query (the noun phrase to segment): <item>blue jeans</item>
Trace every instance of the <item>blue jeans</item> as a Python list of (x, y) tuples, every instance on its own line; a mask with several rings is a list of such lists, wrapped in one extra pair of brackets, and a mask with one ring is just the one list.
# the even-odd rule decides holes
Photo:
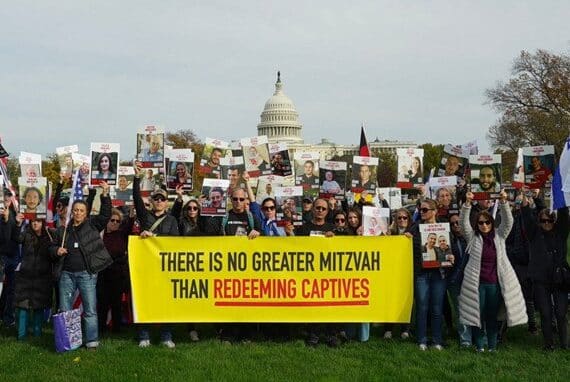
[(491, 284), (479, 283), (480, 322), (485, 331), (477, 327), (473, 327), (473, 335), (478, 349), (483, 349), (485, 344), (485, 340), (487, 341), (489, 350), (496, 350), (499, 325), (497, 318), (499, 308), (502, 302), (502, 298), (501, 289), (499, 284)]
[(84, 335), (86, 347), (97, 347), (99, 343), (98, 340), (98, 326), (96, 292), (97, 274), (91, 274), (86, 271), (77, 272), (73, 272), (62, 271), (59, 283), (60, 311), (67, 311), (72, 309), (74, 292), (78, 289), (82, 299), (83, 309), (83, 326), (85, 331)]
[(460, 292), (461, 288), (461, 284), (449, 284), (447, 289), (448, 289), (452, 301), (454, 313), (457, 321), (456, 323), (459, 340), (460, 346), (472, 346), (472, 331), (470, 326), (463, 324), (459, 323), (459, 310), (458, 299)]
[(443, 345), (442, 333), (443, 315), (443, 304), (446, 291), (446, 280), (442, 278), (438, 270), (436, 271), (428, 271), (417, 276), (415, 282), (416, 296), (416, 324), (417, 328), (416, 332), (418, 344), (427, 344), (427, 328), (428, 310), (430, 313), (432, 338), (434, 345)]

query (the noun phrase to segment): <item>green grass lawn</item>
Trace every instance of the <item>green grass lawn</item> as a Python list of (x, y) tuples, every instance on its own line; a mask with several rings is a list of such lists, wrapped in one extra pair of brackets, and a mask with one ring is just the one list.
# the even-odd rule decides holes
[(448, 339), (448, 347), (443, 351), (432, 350), (420, 352), (414, 342), (405, 342), (398, 339), (386, 340), (380, 338), (381, 328), (373, 327), (371, 340), (366, 343), (351, 342), (337, 349), (328, 348), (323, 345), (316, 348), (307, 348), (301, 340), (284, 343), (264, 342), (234, 345), (224, 345), (211, 337), (211, 327), (199, 326), (201, 334), (209, 339), (192, 344), (182, 328), (176, 328), (174, 337), (177, 347), (172, 351), (156, 344), (156, 330), (152, 347), (139, 349), (135, 340), (135, 330), (131, 329), (119, 336), (103, 337), (101, 347), (96, 351), (81, 349), (63, 354), (55, 353), (51, 330), (47, 330), (41, 338), (30, 338), (22, 342), (15, 341), (15, 329), (0, 329), (0, 377), (5, 381), (103, 380), (108, 381), (141, 380), (230, 380), (234, 381), (251, 380), (267, 381), (326, 380), (336, 381), (369, 380), (513, 380), (568, 381), (570, 377), (570, 351), (543, 352), (541, 336), (530, 336), (524, 327), (509, 329), (508, 338), (496, 354), (478, 354), (473, 351), (460, 350), (453, 339)]

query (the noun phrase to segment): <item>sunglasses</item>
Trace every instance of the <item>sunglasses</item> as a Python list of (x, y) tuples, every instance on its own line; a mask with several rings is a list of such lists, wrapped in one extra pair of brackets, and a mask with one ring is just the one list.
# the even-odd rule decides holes
[(308, 204), (312, 204), (312, 201), (308, 200), (303, 200), (303, 203)]
[(550, 219), (540, 219), (540, 223), (545, 224), (553, 224), (554, 222), (554, 220)]
[(406, 216), (399, 216), (398, 215), (397, 220), (408, 220), (408, 217)]
[(314, 208), (316, 209), (314, 210), (319, 211), (326, 211), (327, 209), (326, 207), (318, 206)]
[(271, 206), (265, 206), (261, 208), (265, 211), (270, 211), (275, 210), (275, 206), (273, 205), (269, 205)]
[(194, 206), (189, 206), (188, 209), (190, 211), (198, 211), (199, 209), (198, 207)]
[(455, 222), (450, 222), (451, 225), (458, 226), (459, 225), (459, 221), (453, 221)]
[(427, 213), (428, 211), (432, 211), (435, 209), (425, 208), (421, 208), (420, 211), (422, 213)]
[(487, 220), (482, 220), (484, 221), (478, 221), (478, 225), (491, 225), (491, 221)]
[(163, 202), (167, 200), (165, 198), (161, 196), (156, 196), (158, 197), (153, 197), (152, 200), (156, 202)]
[(337, 219), (335, 219), (335, 222), (340, 223), (344, 223), (345, 221), (345, 219), (341, 218)]
[(232, 201), (235, 202), (243, 202), (247, 199), (244, 198), (232, 197)]
[(109, 221), (112, 223), (120, 223), (120, 219), (110, 219)]

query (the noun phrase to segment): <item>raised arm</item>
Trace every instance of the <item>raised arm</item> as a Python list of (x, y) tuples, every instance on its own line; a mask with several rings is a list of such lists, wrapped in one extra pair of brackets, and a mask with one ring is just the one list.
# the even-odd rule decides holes
[(504, 239), (507, 238), (513, 226), (513, 216), (508, 202), (507, 201), (507, 194), (503, 189), (500, 194), (499, 205), (499, 212), (501, 217), (501, 221), (500, 226), (496, 227), (498, 235)]
[(466, 192), (466, 200), (461, 208), (460, 213), (460, 218), (459, 220), (461, 228), (468, 243), (470, 242), (474, 235), (474, 232), (470, 222), (470, 217), (472, 205), (473, 196), (473, 192)]

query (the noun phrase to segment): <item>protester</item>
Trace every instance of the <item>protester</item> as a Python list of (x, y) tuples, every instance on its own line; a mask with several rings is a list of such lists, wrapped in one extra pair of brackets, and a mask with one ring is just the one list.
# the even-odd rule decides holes
[(569, 274), (570, 272), (567, 260), (567, 241), (570, 228), (568, 207), (558, 209), (555, 214), (546, 209), (541, 210), (538, 214), (538, 219), (535, 218), (529, 205), (530, 201), (524, 196), (522, 210), (524, 226), (529, 239), (530, 249), (529, 274), (533, 283), (535, 301), (541, 317), (541, 325), (544, 341), (544, 349), (550, 351), (554, 350), (553, 327), (553, 312), (559, 337), (559, 345), (561, 349), (568, 349), (567, 315), (568, 303), (568, 285), (561, 284), (556, 275), (556, 271), (562, 272), (565, 268)]
[(3, 237), (4, 244), (0, 246), (1, 254), (0, 267), (1, 269), (0, 278), (3, 282), (4, 286), (1, 291), (0, 308), (0, 317), (5, 327), (10, 327), (15, 325), (15, 309), (14, 305), (15, 285), (15, 274), (18, 264), (21, 262), (22, 256), (19, 245), (11, 239), (13, 230), (15, 226), (15, 219), (18, 213), (15, 209), (12, 200), (12, 193), (7, 190), (4, 194), (4, 209), (0, 225), (3, 229)]
[(49, 253), (49, 248), (52, 244), (53, 232), (48, 230), (43, 219), (34, 219), (28, 224), (24, 225), (24, 215), (19, 213), (16, 217), (16, 226), (12, 231), (12, 241), (22, 245), (22, 259), (15, 277), (15, 296), (14, 300), (17, 313), (18, 332), (17, 337), (20, 341), (28, 335), (28, 323), (32, 322), (33, 334), (36, 338), (41, 335), (44, 318), (44, 309), (50, 308), (52, 303), (53, 267), (54, 260)]
[(498, 314), (500, 306), (504, 303), (506, 311), (507, 326), (513, 326), (523, 324), (527, 322), (526, 308), (519, 282), (506, 254), (505, 241), (513, 225), (513, 218), (508, 204), (506, 200), (507, 196), (505, 192), (501, 191), (500, 196), (499, 211), (501, 218), (501, 225), (496, 225), (494, 217), (486, 211), (482, 211), (476, 215), (477, 226), (474, 230), (471, 226), (469, 218), (473, 193), (466, 193), (466, 201), (460, 212), (460, 222), (462, 231), (467, 241), (469, 250), (469, 259), (464, 271), (464, 277), (459, 298), (460, 323), (472, 326), (477, 352), (483, 352), (486, 338), (489, 351), (497, 351), (498, 321)]
[(103, 332), (107, 327), (107, 312), (111, 309), (112, 327), (113, 332), (119, 332), (122, 325), (122, 296), (130, 291), (130, 285), (128, 259), (128, 237), (131, 233), (134, 222), (134, 210), (131, 209), (131, 215), (126, 219), (123, 218), (123, 213), (117, 209), (112, 209), (111, 213), (111, 217), (101, 235), (106, 248), (113, 259), (113, 263), (99, 274), (97, 282), (97, 290), (99, 327)]
[(56, 269), (56, 275), (59, 279), (59, 307), (61, 311), (68, 311), (72, 309), (74, 294), (78, 289), (83, 305), (83, 320), (85, 331), (85, 343), (87, 348), (96, 349), (99, 345), (99, 338), (97, 308), (96, 287), (98, 273), (108, 267), (112, 262), (112, 258), (106, 249), (99, 233), (105, 226), (111, 214), (111, 201), (108, 195), (109, 187), (106, 182), (102, 182), (101, 204), (99, 215), (89, 217), (87, 203), (81, 199), (73, 202), (71, 211), (72, 219), (66, 227), (60, 226), (56, 232), (56, 245), (50, 246), (50, 253), (54, 256), (59, 256)]
[[(167, 213), (167, 193), (164, 189), (159, 188), (152, 192), (150, 197), (152, 206), (152, 210), (148, 211), (145, 206), (140, 193), (141, 176), (143, 175), (143, 171), (140, 166), (140, 162), (136, 162), (134, 167), (135, 171), (135, 177), (133, 183), (133, 198), (137, 216), (141, 225), (141, 232), (140, 237), (143, 239), (156, 236), (179, 236), (177, 219)], [(175, 344), (172, 339), (171, 327), (168, 325), (161, 325), (161, 330), (160, 339), (162, 344), (168, 348), (175, 349)], [(147, 326), (141, 326), (139, 333), (139, 347), (145, 348), (150, 346), (150, 334)]]
[[(422, 245), (419, 225), (436, 223), (437, 208), (436, 201), (427, 199), (421, 202), (420, 209), (421, 218), (419, 222), (412, 225), (407, 229), (407, 234), (413, 238), (414, 271), (416, 307), (416, 324), (417, 328), (416, 333), (419, 349), (423, 351), (427, 350), (428, 339), (427, 336), (427, 328), (428, 312), (430, 317), (433, 348), (437, 350), (443, 350), (442, 320), (444, 299), (446, 291), (445, 271), (440, 268), (422, 268)], [(453, 264), (453, 255), (450, 260)]]

